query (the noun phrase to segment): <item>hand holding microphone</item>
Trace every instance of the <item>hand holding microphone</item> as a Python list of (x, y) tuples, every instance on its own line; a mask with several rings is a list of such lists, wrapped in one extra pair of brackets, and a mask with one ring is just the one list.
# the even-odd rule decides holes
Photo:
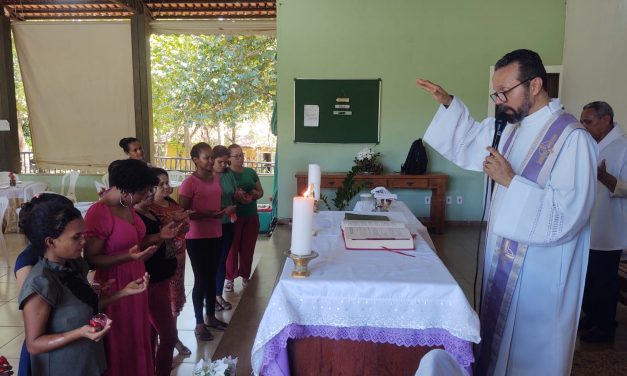
[(485, 159), (483, 165), (483, 171), (495, 182), (503, 186), (508, 187), (515, 175), (510, 163), (505, 158), (498, 150), (498, 146), (504, 129), (507, 124), (506, 117), (500, 112), (497, 116), (495, 123), (495, 133), (493, 139), (492, 146), (487, 148), (490, 154)]

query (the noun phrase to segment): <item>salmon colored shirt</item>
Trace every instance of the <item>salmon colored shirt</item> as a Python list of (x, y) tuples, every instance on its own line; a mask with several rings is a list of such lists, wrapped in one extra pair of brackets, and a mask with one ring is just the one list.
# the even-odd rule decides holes
[[(216, 211), (221, 210), (221, 197), (222, 191), (219, 178), (214, 178), (209, 181), (205, 181), (192, 174), (184, 180), (179, 189), (179, 196), (183, 196), (191, 199), (191, 207), (188, 209), (199, 212)], [(185, 237), (187, 239), (193, 239), (216, 238), (222, 236), (221, 218), (205, 218), (190, 220), (190, 227)]]

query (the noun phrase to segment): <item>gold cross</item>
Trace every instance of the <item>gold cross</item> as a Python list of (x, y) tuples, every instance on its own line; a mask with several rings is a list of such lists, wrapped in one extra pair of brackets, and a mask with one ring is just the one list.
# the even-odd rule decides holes
[(540, 152), (537, 163), (539, 164), (543, 164), (546, 159), (553, 151), (553, 147), (558, 137), (557, 135), (553, 135), (552, 138), (540, 144), (538, 148), (539, 148)]

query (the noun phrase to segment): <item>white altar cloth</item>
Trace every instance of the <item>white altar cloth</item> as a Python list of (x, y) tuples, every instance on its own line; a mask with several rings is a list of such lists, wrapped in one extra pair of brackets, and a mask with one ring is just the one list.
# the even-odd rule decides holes
[[(287, 258), (280, 278), (274, 290), (259, 327), (252, 350), (252, 365), (254, 373), (259, 374), (264, 354), (264, 346), (284, 328), (290, 324), (353, 327), (363, 326), (385, 328), (424, 329), (436, 328), (445, 330), (457, 338), (475, 343), (479, 342), (479, 320), (460, 287), (426, 241), (421, 236), (416, 237), (415, 251), (403, 251), (417, 257), (410, 257), (386, 251), (346, 250), (341, 235), (340, 225), (345, 213), (328, 211), (314, 214), (314, 226), (313, 249), (320, 255), (309, 263), (310, 277), (303, 279), (292, 278), (293, 262)], [(409, 220), (403, 213), (393, 212), (372, 214), (387, 214), (391, 219), (406, 222), (410, 228), (422, 226), (413, 216)]]

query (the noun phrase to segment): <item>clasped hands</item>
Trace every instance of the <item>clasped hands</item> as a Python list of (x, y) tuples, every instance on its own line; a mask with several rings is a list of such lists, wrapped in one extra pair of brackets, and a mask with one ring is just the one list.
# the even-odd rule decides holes
[(485, 159), (483, 163), (483, 171), (495, 182), (505, 187), (508, 187), (515, 175), (510, 163), (506, 160), (504, 156), (495, 149), (491, 147), (486, 147), (490, 154)]

